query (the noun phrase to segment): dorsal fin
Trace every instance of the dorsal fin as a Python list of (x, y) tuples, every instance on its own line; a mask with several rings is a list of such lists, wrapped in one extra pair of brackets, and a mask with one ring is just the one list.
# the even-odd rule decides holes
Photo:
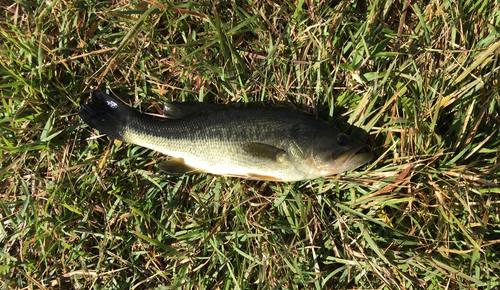
[(174, 119), (181, 119), (192, 115), (201, 112), (211, 109), (216, 108), (217, 104), (198, 102), (188, 102), (184, 103), (174, 102), (169, 102), (165, 104), (163, 111), (163, 115), (169, 118)]

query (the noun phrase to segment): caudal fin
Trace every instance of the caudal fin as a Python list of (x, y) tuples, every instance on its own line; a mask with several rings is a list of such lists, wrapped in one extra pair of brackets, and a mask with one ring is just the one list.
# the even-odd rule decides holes
[(135, 114), (135, 111), (115, 97), (106, 94), (98, 90), (94, 90), (91, 92), (92, 98), (90, 103), (82, 106), (82, 107), (78, 114), (81, 120), (93, 128), (113, 138), (123, 141), (123, 129), (125, 128), (127, 117), (131, 114)]

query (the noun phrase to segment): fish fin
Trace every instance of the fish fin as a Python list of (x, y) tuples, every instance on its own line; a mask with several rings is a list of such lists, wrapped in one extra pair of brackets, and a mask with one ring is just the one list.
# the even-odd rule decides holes
[(125, 116), (132, 114), (137, 114), (136, 111), (125, 104), (117, 98), (106, 94), (97, 90), (91, 90), (92, 97), (90, 103), (82, 106), (78, 114), (81, 120), (93, 128), (115, 139), (123, 141), (122, 130), (126, 120)]
[(158, 167), (162, 171), (166, 173), (175, 174), (196, 173), (200, 173), (203, 171), (201, 171), (186, 164), (185, 165), (184, 159), (180, 158), (175, 158), (160, 163)]
[(246, 175), (246, 178), (252, 180), (270, 181), (282, 181), (282, 179), (271, 176), (262, 175), (250, 173)]
[(234, 177), (242, 178), (250, 180), (269, 181), (282, 181), (284, 180), (271, 176), (269, 176), (251, 173), (243, 174), (231, 174), (227, 173), (229, 174), (222, 174), (223, 176)]
[(243, 145), (243, 150), (253, 156), (258, 157), (265, 159), (271, 160), (276, 162), (280, 162), (280, 158), (284, 153), (285, 155), (286, 151), (282, 149), (269, 145), (261, 143), (255, 142), (250, 142)]
[(174, 102), (168, 102), (164, 107), (163, 111), (163, 115), (169, 118), (174, 119), (181, 119), (192, 115), (201, 112), (211, 109), (219, 105), (216, 104), (199, 102), (188, 102), (184, 103)]

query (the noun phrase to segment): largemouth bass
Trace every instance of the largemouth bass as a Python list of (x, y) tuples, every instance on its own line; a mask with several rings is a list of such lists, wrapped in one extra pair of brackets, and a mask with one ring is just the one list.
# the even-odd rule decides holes
[(201, 172), (259, 180), (280, 181), (295, 181), (311, 179), (337, 174), (357, 167), (371, 160), (373, 156), (362, 143), (307, 116), (288, 111), (254, 106), (237, 106), (200, 103), (172, 103), (165, 107), (164, 114), (172, 119), (158, 120), (141, 113), (125, 104), (117, 98), (98, 91), (92, 91), (91, 103), (82, 106), (79, 116), (84, 123), (111, 137), (127, 143), (136, 144), (175, 157), (160, 164), (160, 169), (168, 173), (197, 173)]

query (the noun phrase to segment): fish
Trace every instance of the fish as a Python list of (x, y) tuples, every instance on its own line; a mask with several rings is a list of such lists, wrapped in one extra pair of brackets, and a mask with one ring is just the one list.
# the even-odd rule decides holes
[(358, 167), (370, 161), (374, 157), (367, 146), (355, 139), (307, 115), (284, 109), (267, 107), (261, 105), (194, 103), (168, 103), (162, 114), (169, 118), (158, 119), (142, 113), (129, 106), (116, 97), (97, 90), (92, 90), (90, 102), (82, 106), (78, 114), (80, 119), (89, 126), (110, 137), (127, 143), (139, 145), (173, 157), (159, 164), (159, 169), (169, 174), (184, 174), (207, 173), (218, 175), (239, 177), (254, 180), (289, 182), (314, 179), (338, 174)]

